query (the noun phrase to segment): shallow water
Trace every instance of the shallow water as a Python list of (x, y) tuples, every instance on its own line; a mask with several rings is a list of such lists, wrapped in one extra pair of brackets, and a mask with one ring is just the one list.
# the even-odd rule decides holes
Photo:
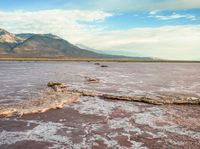
[[(61, 149), (86, 149), (90, 148), (97, 149), (117, 148), (129, 149), (152, 149), (161, 148), (166, 149), (170, 148), (177, 149), (181, 148), (186, 149), (190, 148), (195, 149), (200, 149), (200, 110), (199, 105), (189, 105), (179, 106), (175, 105), (167, 106), (158, 106), (140, 103), (124, 101), (106, 100), (95, 97), (81, 97), (79, 102), (67, 105), (63, 109), (51, 110), (44, 113), (32, 114), (7, 118), (0, 118), (0, 149), (13, 149), (28, 148), (33, 149), (37, 148), (44, 149), (50, 148)], [(91, 62), (0, 62), (0, 104), (7, 103), (12, 104), (18, 101), (28, 100), (33, 96), (37, 97), (39, 92), (46, 88), (46, 84), (50, 81), (61, 81), (73, 88), (98, 91), (116, 94), (125, 95), (158, 94), (188, 94), (194, 96), (200, 95), (200, 73), (199, 64), (154, 63), (102, 63), (110, 66), (107, 68), (102, 68)], [(97, 77), (102, 81), (98, 84), (88, 84), (84, 83), (84, 76)]]
[[(26, 100), (35, 95), (44, 88), (49, 81), (59, 81), (64, 82), (68, 84), (74, 88), (100, 91), (123, 95), (164, 94), (181, 94), (200, 95), (200, 65), (194, 63), (190, 64), (182, 63), (181, 64), (175, 63), (102, 63), (110, 66), (107, 68), (102, 68), (93, 64), (92, 62), (22, 62), (0, 62), (0, 103), (15, 102), (21, 100)], [(85, 76), (93, 77), (97, 77), (101, 80), (101, 84), (87, 84), (83, 83)]]

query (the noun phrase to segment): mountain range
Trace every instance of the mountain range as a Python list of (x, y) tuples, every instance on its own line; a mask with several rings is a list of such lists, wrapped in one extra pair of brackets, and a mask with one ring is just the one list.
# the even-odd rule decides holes
[[(130, 58), (132, 57), (118, 56), (99, 53), (93, 50), (93, 52), (91, 49), (87, 50), (79, 46), (74, 45), (63, 39), (55, 35), (51, 34), (30, 34), (32, 33), (15, 34), (11, 33), (3, 29), (0, 29), (0, 58), (3, 57), (13, 57), (34, 58)], [(135, 58), (140, 59), (145, 59), (140, 57), (135, 57)], [(149, 58), (144, 58), (147, 59)]]

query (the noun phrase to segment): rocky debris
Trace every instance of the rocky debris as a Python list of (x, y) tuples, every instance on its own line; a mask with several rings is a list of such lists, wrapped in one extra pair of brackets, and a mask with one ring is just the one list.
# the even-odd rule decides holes
[(101, 65), (101, 67), (109, 67), (106, 65)]
[(73, 92), (77, 92), (78, 93), (82, 96), (86, 96), (95, 97), (101, 97), (102, 95), (102, 93), (94, 92), (83, 91), (73, 90)]
[(118, 100), (126, 100), (131, 101), (142, 102), (150, 104), (159, 105), (176, 104), (176, 105), (181, 104), (193, 104), (200, 105), (200, 98), (194, 97), (179, 97), (173, 96), (175, 97), (161, 96), (150, 95), (142, 96), (121, 96), (105, 95), (105, 93), (102, 97), (104, 98)]
[(85, 83), (91, 84), (100, 83), (100, 79), (92, 77), (85, 77)]
[(166, 102), (162, 100), (159, 100), (159, 98), (150, 97), (140, 96), (120, 96), (109, 94), (102, 93), (96, 92), (75, 91), (81, 94), (81, 96), (85, 96), (96, 97), (112, 100), (121, 100), (128, 101), (141, 102), (157, 105), (172, 104), (174, 104), (167, 101)]
[(100, 65), (100, 63), (94, 63), (94, 65)]
[[(162, 105), (177, 104), (175, 105), (182, 104), (191, 104), (200, 105), (200, 97), (189, 97), (185, 95), (176, 95), (178, 96), (173, 95), (169, 96), (163, 95), (150, 95), (152, 94), (146, 95), (124, 96), (109, 94), (98, 92), (82, 91), (71, 89), (66, 88), (66, 87), (63, 83), (55, 82), (50, 82), (49, 81), (48, 86), (52, 88), (57, 92), (64, 92), (77, 93), (81, 95), (79, 96), (85, 96), (96, 97), (113, 100), (120, 100), (129, 101), (140, 102), (157, 105)], [(86, 77), (85, 76), (86, 82), (87, 83), (99, 83), (100, 81), (100, 80), (96, 78)]]
[(56, 82), (50, 82), (46, 85), (51, 88), (56, 92), (65, 92), (63, 91), (67, 88), (65, 84), (64, 83)]
[(58, 82), (48, 82), (47, 86), (49, 87), (58, 86), (64, 86), (64, 83)]
[(142, 102), (150, 104), (159, 105), (176, 104), (194, 104), (198, 105), (199, 104), (200, 106), (200, 98), (192, 97), (175, 97), (159, 96), (150, 95), (142, 96), (120, 96), (110, 95), (104, 94), (102, 97), (107, 99), (120, 100), (134, 101), (138, 102)]
[(78, 93), (82, 96), (84, 96), (97, 97), (112, 100), (122, 100), (127, 101), (140, 102), (157, 105), (168, 105), (172, 104), (179, 105), (189, 104), (194, 105), (200, 105), (200, 99), (199, 97), (195, 97), (179, 96), (171, 96), (173, 97), (167, 96), (158, 96), (154, 95), (138, 96), (120, 96), (111, 94), (107, 94), (98, 92), (94, 92), (84, 91), (73, 90), (72, 92), (74, 92)]

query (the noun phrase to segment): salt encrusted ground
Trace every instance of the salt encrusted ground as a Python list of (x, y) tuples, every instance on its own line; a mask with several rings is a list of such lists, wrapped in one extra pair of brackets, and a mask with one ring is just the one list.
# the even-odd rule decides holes
[(73, 148), (77, 149), (96, 148), (132, 148), (139, 149), (148, 148), (152, 149), (159, 148), (183, 148), (187, 149), (189, 148), (196, 149), (200, 148), (200, 118), (199, 113), (200, 111), (199, 106), (156, 106), (140, 103), (117, 101), (112, 101), (89, 97), (82, 97), (80, 103), (76, 103), (67, 106), (63, 109), (55, 110), (40, 114), (27, 115), (22, 117), (2, 118), (0, 121), (0, 148), (37, 148), (35, 147), (44, 148)]
[[(163, 105), (159, 106), (142, 103), (123, 101), (101, 99), (98, 97), (86, 97), (80, 97), (80, 102), (67, 105), (62, 109), (56, 109), (43, 113), (23, 115), (7, 118), (0, 117), (0, 149), (18, 149), (27, 148), (31, 149), (62, 148), (88, 149), (120, 148), (124, 149), (128, 148), (139, 149), (147, 148), (154, 149), (168, 149), (170, 148), (177, 149), (181, 148), (186, 149), (200, 149), (200, 110), (199, 105)], [(92, 63), (56, 62), (33, 62), (29, 63), (23, 62), (2, 62), (0, 65), (0, 104), (12, 104), (19, 101), (21, 102), (29, 100), (27, 97), (36, 95), (38, 91), (43, 89), (49, 81), (57, 81), (64, 82), (70, 85), (73, 89), (100, 92), (117, 95), (127, 95), (129, 96), (149, 94), (156, 95), (175, 95), (179, 94), (196, 96), (200, 96), (200, 73), (199, 64), (155, 63), (102, 63), (110, 66), (106, 68), (102, 68)], [(100, 84), (89, 84), (85, 83), (85, 76), (94, 77), (100, 79)]]

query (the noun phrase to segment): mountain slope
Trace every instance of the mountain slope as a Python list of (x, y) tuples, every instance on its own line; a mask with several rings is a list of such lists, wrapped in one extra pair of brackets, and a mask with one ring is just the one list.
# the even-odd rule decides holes
[(7, 31), (3, 29), (0, 29), (0, 43), (17, 43), (22, 41), (23, 40), (19, 37), (11, 33), (10, 33)]
[(3, 57), (3, 56), (8, 57), (55, 57), (76, 58), (103, 58), (108, 56), (106, 55), (100, 54), (90, 51), (82, 49), (55, 35), (49, 34), (33, 34), (29, 33), (17, 34), (15, 35), (5, 30), (1, 29), (0, 30), (0, 56)]
[(10, 33), (7, 31), (3, 29), (0, 29), (0, 54), (5, 54), (12, 48), (17, 44), (23, 41), (20, 37), (18, 37), (15, 35), (11, 33)]
[(20, 39), (26, 40), (34, 35), (35, 35), (37, 34), (29, 33), (23, 33), (19, 34), (16, 34), (16, 36), (22, 38)]
[[(96, 52), (96, 51), (86, 47), (79, 47), (74, 45), (63, 39), (55, 35), (51, 34), (34, 34), (30, 33), (16, 34), (17, 35), (8, 32), (8, 31), (1, 29), (0, 30), (0, 57), (13, 57), (34, 58), (104, 58), (112, 58), (122, 59), (127, 58), (132, 59), (133, 57), (120, 56), (112, 55), (101, 53)], [(147, 58), (135, 57), (133, 58), (136, 59), (145, 59)], [(84, 50), (87, 49), (89, 50)]]
[(85, 58), (100, 58), (105, 56), (107, 55), (99, 54), (86, 50), (81, 49), (62, 39), (54, 35), (50, 34), (36, 34), (32, 36), (12, 49), (12, 53), (18, 56), (19, 57), (32, 57), (30, 56), (39, 57), (67, 57), (74, 58), (78, 57)]

